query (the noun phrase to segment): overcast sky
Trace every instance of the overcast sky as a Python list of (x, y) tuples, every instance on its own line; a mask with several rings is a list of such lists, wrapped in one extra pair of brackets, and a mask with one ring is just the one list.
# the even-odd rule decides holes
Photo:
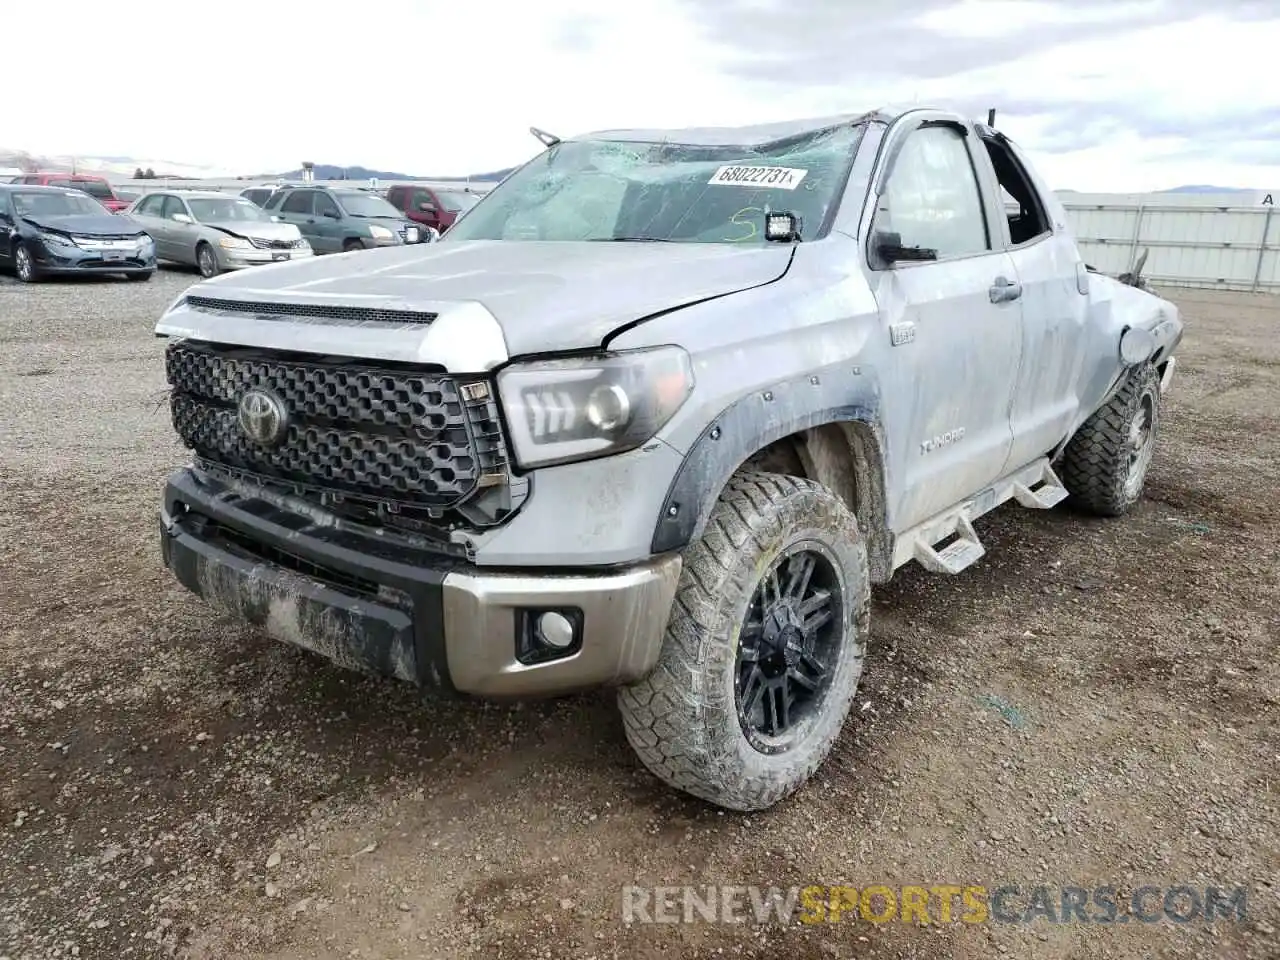
[(170, 0), (150, 5), (63, 0), (52, 7), (10, 1), (3, 12), (7, 76), (21, 78), (0, 109), (0, 146), (39, 153), (150, 158), (250, 172), (295, 168), (302, 159), (435, 175), (478, 173), (524, 161), (540, 148), (527, 131), (532, 123), (562, 135), (620, 126), (728, 125), (859, 110), (888, 102), (950, 103), (977, 117), (997, 106), (1000, 127), (1026, 147), (1054, 186), (1088, 190), (1148, 190), (1197, 183), (1269, 189), (1280, 188), (1280, 0), (910, 0), (895, 11), (887, 0), (545, 0), (467, 5), (457, 0), (367, 0), (360, 4), (275, 5), (245, 0)]

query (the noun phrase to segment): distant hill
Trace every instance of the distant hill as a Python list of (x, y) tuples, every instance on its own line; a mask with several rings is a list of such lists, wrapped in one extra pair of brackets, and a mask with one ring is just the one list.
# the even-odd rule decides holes
[[(330, 164), (315, 164), (313, 171), (314, 178), (318, 180), (339, 180), (343, 179), (365, 181), (372, 179), (383, 181), (414, 181), (418, 180), (440, 182), (497, 182), (506, 177), (515, 167), (468, 176), (432, 176), (412, 175), (396, 172), (370, 169), (359, 166), (342, 166)], [(273, 178), (285, 180), (296, 180), (302, 178), (304, 171), (300, 168), (286, 172), (266, 175)]]
[(1256, 192), (1248, 188), (1226, 187), (1207, 185), (1184, 185), (1157, 192), (1166, 193), (1229, 193)]

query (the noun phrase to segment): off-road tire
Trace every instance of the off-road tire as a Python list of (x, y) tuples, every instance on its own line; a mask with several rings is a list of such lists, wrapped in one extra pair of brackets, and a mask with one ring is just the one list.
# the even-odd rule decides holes
[[(621, 689), (618, 698), (626, 735), (645, 767), (669, 785), (733, 811), (767, 809), (800, 787), (826, 758), (845, 721), (860, 678), (869, 623), (869, 579), (865, 546), (854, 514), (827, 488), (805, 479), (760, 472), (741, 472), (731, 479), (714, 508), (703, 536), (685, 549), (683, 568), (658, 664), (646, 678)], [(734, 693), (739, 636), (753, 593), (764, 574), (782, 552), (804, 541), (820, 545), (829, 556), (842, 593), (840, 641), (827, 691), (783, 752), (765, 753), (753, 746), (743, 729)]]
[[(1063, 456), (1061, 477), (1074, 505), (1096, 515), (1115, 517), (1126, 514), (1140, 499), (1160, 427), (1160, 375), (1154, 366), (1145, 363), (1131, 371), (1115, 395), (1089, 417), (1068, 443)], [(1150, 424), (1145, 443), (1150, 449), (1135, 461), (1132, 435), (1139, 417), (1149, 418)]]

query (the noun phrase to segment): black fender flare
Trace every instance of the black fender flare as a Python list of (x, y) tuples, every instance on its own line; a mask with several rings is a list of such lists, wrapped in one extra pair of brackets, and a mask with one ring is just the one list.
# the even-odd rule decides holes
[(866, 366), (841, 364), (758, 389), (736, 400), (711, 421), (693, 443), (672, 480), (656, 524), (650, 548), (653, 554), (682, 549), (703, 532), (715, 503), (731, 476), (749, 457), (775, 441), (803, 430), (827, 424), (860, 421), (879, 429), (880, 391), (874, 372)]

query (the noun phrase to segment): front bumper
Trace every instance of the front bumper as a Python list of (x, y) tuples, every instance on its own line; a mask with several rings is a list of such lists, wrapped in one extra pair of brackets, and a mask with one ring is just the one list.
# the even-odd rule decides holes
[(65, 247), (37, 241), (30, 245), (35, 266), (43, 274), (101, 274), (142, 273), (154, 271), (156, 267), (155, 249), (153, 245), (117, 259), (108, 259), (109, 254), (104, 251)]
[[(177, 579), (215, 608), (256, 625), (272, 637), (310, 649), (346, 667), (399, 679), (444, 692), (500, 698), (552, 696), (640, 679), (656, 664), (682, 561), (675, 554), (623, 569), (544, 573), (488, 571), (443, 553), (397, 544), (355, 525), (341, 523), (309, 506), (295, 511), (253, 495), (251, 489), (217, 482), (190, 468), (173, 473), (167, 482), (161, 519), (162, 556)], [(580, 625), (580, 637), (565, 655), (546, 660), (523, 655), (533, 617), (543, 611), (563, 612)]]
[(242, 269), (253, 266), (304, 259), (311, 259), (314, 255), (313, 249), (309, 246), (304, 248), (292, 248), (285, 250), (261, 249), (228, 249), (224, 248), (219, 251), (223, 267), (229, 270)]

